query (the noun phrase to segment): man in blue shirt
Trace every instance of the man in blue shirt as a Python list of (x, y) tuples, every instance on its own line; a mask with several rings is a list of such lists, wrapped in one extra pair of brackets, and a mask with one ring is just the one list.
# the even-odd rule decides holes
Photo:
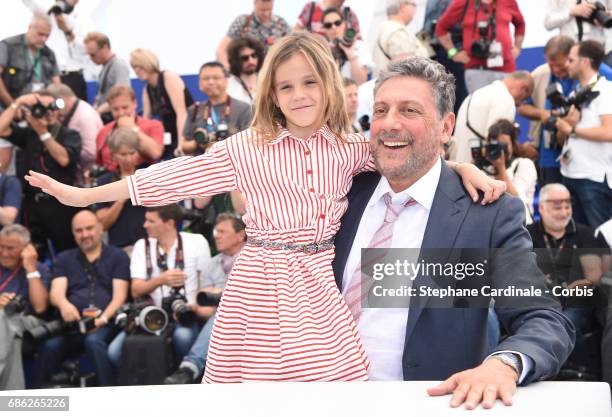
[(0, 390), (16, 390), (25, 388), (24, 376), (22, 366), (21, 345), (23, 332), (43, 323), (36, 315), (44, 313), (48, 306), (48, 289), (50, 278), (50, 272), (46, 266), (37, 261), (38, 257), (36, 250), (30, 242), (30, 232), (21, 225), (10, 225), (3, 228), (0, 232)]
[(117, 329), (111, 321), (117, 310), (127, 300), (130, 277), (129, 258), (123, 250), (112, 246), (103, 245), (102, 240), (103, 229), (95, 214), (89, 210), (83, 210), (76, 214), (72, 221), (72, 232), (79, 248), (70, 249), (59, 254), (53, 268), (53, 278), (51, 282), (50, 301), (59, 311), (64, 322), (75, 322), (90, 317), (94, 319), (94, 329), (85, 334), (67, 331), (46, 340), (40, 349), (36, 371), (36, 387), (44, 386), (47, 377), (57, 370), (65, 354), (83, 347), (96, 370), (99, 385), (114, 385), (114, 374), (107, 355), (108, 344), (117, 333)]

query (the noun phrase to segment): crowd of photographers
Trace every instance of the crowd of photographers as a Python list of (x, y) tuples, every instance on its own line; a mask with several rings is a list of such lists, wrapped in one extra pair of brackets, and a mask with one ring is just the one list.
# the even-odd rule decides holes
[[(35, 0), (23, 0), (34, 14), (26, 32), (0, 41), (0, 273), (0, 390), (50, 386), (196, 382), (203, 372), (215, 311), (231, 268), (247, 237), (242, 221), (246, 203), (238, 191), (182, 204), (143, 209), (124, 199), (78, 211), (27, 185), (22, 176), (30, 170), (41, 171), (64, 183), (90, 187), (116, 181), (156, 161), (203, 153), (214, 143), (250, 126), (258, 76), (267, 49), (289, 31), (309, 30), (326, 38), (344, 79), (345, 95), (352, 131), (369, 135), (374, 82), (379, 69), (391, 61), (412, 56), (428, 56), (441, 62), (457, 79), (456, 127), (450, 144), (439, 152), (447, 159), (473, 163), (506, 184), (508, 192), (524, 201), (526, 224), (533, 240), (538, 262), (551, 286), (595, 288), (600, 302), (596, 306), (569, 296), (561, 300), (581, 339), (565, 371), (612, 381), (612, 318), (606, 305), (605, 275), (610, 272), (612, 233), (612, 82), (611, 55), (612, 1), (548, 0), (545, 27), (560, 30), (544, 47), (545, 63), (529, 73), (516, 67), (527, 25), (515, 0), (386, 0), (387, 20), (380, 24), (370, 46), (362, 38), (357, 14), (339, 0), (306, 2), (292, 29), (284, 18), (273, 14), (273, 0), (254, 0), (253, 9), (235, 18), (216, 50), (217, 61), (205, 62), (199, 69), (199, 88), (207, 100), (196, 103), (181, 77), (170, 69), (161, 70), (155, 51), (137, 47), (125, 60), (115, 54), (107, 34), (79, 29), (78, 0), (58, 0), (50, 10), (41, 9)], [(407, 28), (419, 5), (426, 7), (425, 26), (417, 35)], [(84, 77), (98, 65), (96, 96), (87, 101)], [(141, 113), (129, 77), (129, 66), (144, 84)], [(532, 120), (527, 141), (522, 140), (515, 119), (517, 114)], [(505, 336), (491, 316), (490, 336)]]

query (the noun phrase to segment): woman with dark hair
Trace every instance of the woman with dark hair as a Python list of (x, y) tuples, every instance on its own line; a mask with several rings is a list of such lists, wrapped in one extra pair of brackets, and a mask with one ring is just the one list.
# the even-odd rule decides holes
[(244, 36), (233, 39), (228, 46), (227, 51), (228, 60), (231, 74), (228, 80), (227, 93), (232, 97), (238, 100), (252, 104), (256, 95), (257, 76), (264, 60), (265, 52), (265, 45), (252, 37)]

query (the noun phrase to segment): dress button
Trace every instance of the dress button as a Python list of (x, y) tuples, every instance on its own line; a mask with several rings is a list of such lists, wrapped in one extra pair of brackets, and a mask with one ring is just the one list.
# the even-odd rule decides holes
[(315, 189), (311, 187), (309, 190), (311, 192), (315, 192)]
[(310, 151), (308, 150), (307, 150), (303, 153), (307, 156), (311, 155), (310, 154)]
[(306, 172), (307, 175), (312, 175), (312, 170), (308, 169)]
[(325, 197), (324, 195), (320, 195), (319, 197), (322, 201), (323, 199), (324, 201)]
[(325, 219), (326, 217), (326, 215), (325, 214), (321, 214), (320, 217), (320, 219)]

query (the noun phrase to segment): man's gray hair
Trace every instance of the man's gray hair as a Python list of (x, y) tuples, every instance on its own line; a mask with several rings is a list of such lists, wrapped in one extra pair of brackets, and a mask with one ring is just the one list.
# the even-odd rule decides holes
[(548, 199), (548, 195), (553, 191), (563, 191), (571, 195), (569, 190), (568, 190), (566, 186), (560, 183), (550, 183), (543, 186), (540, 191), (539, 196), (538, 198), (540, 202), (544, 202)]
[(19, 236), (24, 246), (31, 242), (31, 235), (28, 229), (22, 225), (18, 224), (8, 225), (3, 227), (0, 231), (0, 236), (6, 236), (15, 234)]
[[(380, 72), (375, 84), (374, 91), (374, 98), (383, 84), (391, 78), (405, 76), (418, 78), (430, 83), (438, 112), (440, 118), (453, 111), (455, 99), (455, 79), (453, 75), (447, 72), (445, 68), (439, 63), (428, 58), (417, 57), (408, 58), (390, 62), (386, 68)], [(410, 96), (411, 92), (408, 91), (405, 93)]]
[(107, 140), (107, 144), (111, 153), (115, 153), (119, 148), (119, 147), (123, 145), (136, 150), (139, 150), (140, 142), (138, 134), (129, 128), (117, 128), (111, 135)]
[(32, 17), (31, 21), (30, 22), (30, 26), (32, 26), (39, 22), (42, 23), (46, 24), (48, 27), (52, 27), (52, 23), (51, 18), (50, 16), (44, 13), (40, 12), (35, 12)]
[(400, 10), (401, 5), (410, 1), (408, 0), (387, 0), (386, 3), (386, 12), (387, 16), (393, 16), (398, 14)]
[(53, 83), (46, 87), (46, 90), (56, 97), (69, 98), (77, 97), (73, 91), (70, 87), (65, 84), (61, 83)]

